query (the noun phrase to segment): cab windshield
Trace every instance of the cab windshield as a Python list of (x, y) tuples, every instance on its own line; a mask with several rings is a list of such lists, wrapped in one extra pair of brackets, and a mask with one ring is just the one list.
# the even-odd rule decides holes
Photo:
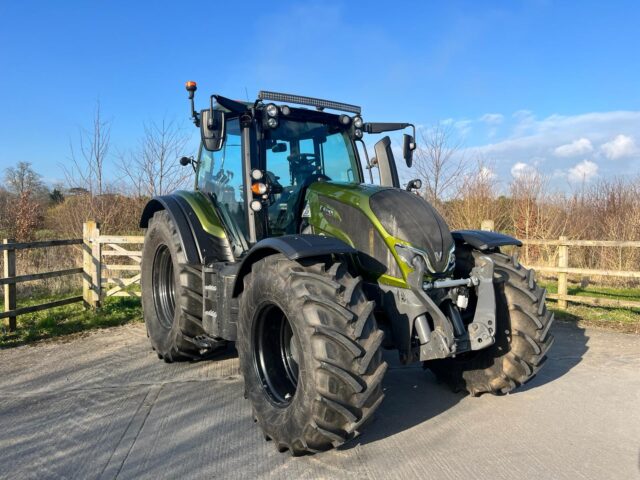
[(317, 123), (286, 120), (280, 120), (277, 129), (264, 129), (264, 149), (266, 153), (266, 166), (267, 170), (277, 176), (283, 186), (295, 186), (300, 185), (312, 175), (324, 175), (334, 181), (359, 183), (359, 172), (356, 159), (351, 141), (347, 133), (338, 127)]
[(280, 119), (278, 126), (274, 129), (263, 129), (262, 149), (266, 163), (266, 170), (272, 182), (278, 185), (278, 193), (274, 195), (268, 210), (268, 222), (270, 233), (274, 235), (289, 233), (296, 233), (298, 217), (304, 200), (303, 195), (304, 189), (312, 183), (321, 180), (352, 183), (360, 183), (360, 169), (353, 145), (348, 133), (338, 126), (311, 122)]

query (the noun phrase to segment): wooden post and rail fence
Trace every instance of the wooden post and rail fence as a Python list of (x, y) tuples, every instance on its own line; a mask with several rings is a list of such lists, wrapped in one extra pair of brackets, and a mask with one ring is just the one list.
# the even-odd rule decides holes
[[(129, 288), (140, 283), (141, 246), (144, 240), (144, 236), (115, 236), (101, 235), (99, 227), (96, 222), (90, 221), (83, 224), (83, 238), (79, 239), (40, 241), (16, 243), (6, 238), (0, 246), (3, 256), (3, 275), (0, 279), (0, 284), (4, 289), (4, 312), (0, 312), (0, 319), (9, 318), (9, 330), (15, 330), (17, 316), (78, 302), (83, 302), (87, 308), (97, 308), (105, 297), (116, 296), (140, 296), (140, 292)], [(625, 271), (573, 268), (569, 267), (569, 247), (609, 247), (640, 248), (640, 241), (570, 240), (561, 236), (558, 240), (523, 240), (523, 245), (558, 246), (557, 266), (528, 266), (542, 273), (556, 273), (558, 280), (558, 293), (546, 295), (551, 299), (557, 300), (559, 309), (566, 309), (568, 302), (585, 304), (595, 306), (627, 308), (640, 308), (640, 302), (573, 295), (568, 295), (568, 275), (615, 277), (640, 280), (640, 271)], [(16, 251), (32, 249), (52, 248), (70, 245), (81, 245), (83, 262), (81, 267), (23, 275), (16, 275)], [(72, 275), (82, 275), (83, 291), (81, 296), (74, 296), (33, 306), (17, 307), (17, 284), (32, 281)], [(482, 222), (482, 230), (493, 230), (495, 224), (490, 219)], [(127, 259), (127, 264), (111, 263), (111, 259)], [(127, 249), (122, 245), (136, 245), (135, 249)], [(126, 276), (119, 272), (133, 272)]]
[[(640, 271), (630, 271), (601, 269), (569, 268), (569, 247), (599, 247), (622, 248), (640, 248), (640, 241), (579, 240), (570, 240), (565, 236), (560, 236), (558, 240), (550, 239), (529, 239), (521, 240), (525, 248), (533, 245), (546, 247), (553, 246), (557, 247), (557, 265), (553, 266), (537, 265), (529, 265), (525, 263), (528, 268), (532, 268), (537, 272), (557, 274), (558, 294), (547, 294), (547, 298), (557, 300), (559, 309), (566, 309), (569, 302), (595, 306), (619, 308), (635, 308), (640, 309), (640, 301), (632, 301), (585, 296), (569, 295), (568, 290), (568, 279), (569, 275), (580, 276), (614, 277), (640, 280)], [(495, 223), (491, 220), (484, 220), (481, 227), (484, 230), (493, 231)]]
[[(5, 238), (0, 246), (3, 256), (3, 275), (0, 279), (0, 284), (4, 289), (4, 311), (0, 313), (0, 319), (9, 318), (9, 331), (16, 330), (17, 316), (79, 302), (83, 302), (87, 308), (97, 308), (105, 297), (116, 296), (140, 296), (140, 292), (128, 288), (140, 282), (141, 247), (144, 236), (115, 236), (101, 235), (99, 227), (96, 222), (90, 221), (83, 224), (83, 238), (78, 239), (25, 242), (17, 243)], [(82, 249), (82, 267), (24, 275), (16, 275), (16, 251), (34, 249), (52, 248), (79, 244)], [(74, 296), (37, 305), (17, 308), (17, 284), (37, 280), (69, 276), (82, 275), (82, 295)], [(128, 263), (112, 263), (117, 259), (126, 259)], [(127, 249), (122, 245), (136, 245), (135, 250)], [(126, 277), (120, 272), (133, 272)]]

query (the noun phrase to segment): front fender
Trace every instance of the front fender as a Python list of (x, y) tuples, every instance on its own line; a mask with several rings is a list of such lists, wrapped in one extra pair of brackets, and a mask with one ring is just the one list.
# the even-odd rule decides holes
[(523, 243), (519, 240), (510, 236), (496, 232), (480, 230), (460, 230), (451, 232), (456, 244), (467, 244), (476, 249), (482, 251), (492, 250), (502, 246), (511, 245), (520, 247)]
[(244, 286), (243, 279), (251, 270), (252, 265), (258, 261), (270, 255), (281, 253), (291, 260), (335, 254), (354, 254), (358, 252), (355, 249), (344, 242), (336, 238), (317, 235), (287, 235), (283, 236), (267, 238), (254, 245), (242, 261), (236, 277), (232, 296), (237, 297), (242, 291)]

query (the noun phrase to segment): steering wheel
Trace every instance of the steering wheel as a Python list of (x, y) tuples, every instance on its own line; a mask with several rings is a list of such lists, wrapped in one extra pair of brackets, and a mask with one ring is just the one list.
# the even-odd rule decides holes
[[(331, 181), (330, 177), (320, 173), (310, 174), (301, 184), (296, 187), (287, 200), (287, 214), (281, 228), (289, 233), (298, 233), (297, 231), (297, 221), (301, 218), (304, 207), (304, 201), (307, 188), (312, 184), (318, 181)], [(293, 223), (296, 227), (292, 232), (290, 227)]]

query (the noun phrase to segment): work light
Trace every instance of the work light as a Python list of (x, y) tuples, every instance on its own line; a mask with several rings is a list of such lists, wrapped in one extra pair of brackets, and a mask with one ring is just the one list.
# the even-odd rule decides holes
[(278, 109), (276, 105), (274, 104), (268, 104), (265, 109), (266, 112), (268, 116), (273, 118), (277, 117), (278, 113)]
[(271, 128), (276, 128), (278, 125), (278, 120), (275, 118), (271, 117), (267, 119), (267, 126)]
[(354, 126), (359, 129), (361, 129), (362, 128), (364, 124), (363, 119), (359, 116), (355, 116), (353, 120)]

